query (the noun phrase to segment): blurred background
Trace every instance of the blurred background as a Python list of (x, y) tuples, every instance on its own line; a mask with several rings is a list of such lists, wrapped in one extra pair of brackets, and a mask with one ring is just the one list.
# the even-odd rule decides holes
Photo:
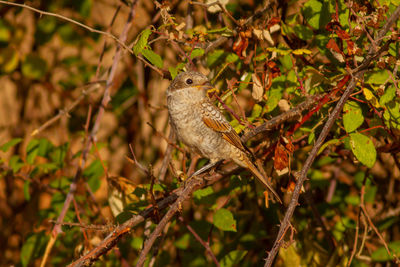
[[(331, 96), (302, 124), (300, 119), (280, 125), (272, 132), (248, 143), (262, 163), (274, 186), (284, 199), (284, 206), (271, 202), (266, 206), (262, 186), (254, 182), (249, 173), (244, 171), (197, 192), (183, 206), (179, 220), (173, 220), (154, 248), (146, 264), (158, 266), (207, 266), (217, 264), (189, 230), (188, 225), (209, 244), (220, 266), (261, 266), (274, 241), (296, 180), (291, 173), (300, 170), (322, 127), (345, 87), (338, 86), (347, 74), (346, 69), (357, 67), (368, 50), (370, 39), (399, 3), (395, 1), (270, 1), (242, 0), (220, 1), (220, 5), (185, 1), (128, 1), (102, 0), (62, 1), (14, 1), (52, 14), (45, 14), (0, 1), (0, 245), (2, 266), (57, 266), (69, 264), (94, 247), (117, 225), (150, 205), (150, 178), (142, 168), (152, 171), (157, 179), (154, 189), (156, 198), (161, 198), (179, 187), (191, 163), (199, 169), (207, 160), (192, 162), (193, 156), (179, 142), (167, 150), (170, 133), (165, 93), (171, 78), (184, 69), (194, 68), (209, 76), (219, 90), (217, 102), (238, 133), (247, 132), (316, 94)], [(388, 254), (382, 241), (387, 242), (391, 251), (400, 254), (399, 202), (400, 178), (398, 153), (400, 123), (398, 75), (399, 45), (397, 36), (383, 56), (376, 60), (363, 81), (359, 83), (310, 170), (306, 187), (309, 203), (303, 196), (292, 220), (293, 224), (276, 261), (276, 266), (334, 266), (351, 264), (355, 266), (389, 266), (397, 258)], [(140, 225), (97, 262), (99, 266), (129, 266), (134, 264), (145, 238), (158, 222)], [(63, 221), (81, 225), (63, 225), (60, 234), (54, 236), (54, 222), (61, 214), (71, 184), (76, 184), (76, 191)], [(120, 37), (125, 27), (129, 26), (125, 43), (129, 50), (122, 48), (118, 58), (116, 40), (64, 20), (70, 18), (91, 28)], [(101, 103), (106, 89), (112, 97), (104, 108)], [(128, 21), (133, 4), (134, 18)], [(391, 30), (398, 33), (398, 21)], [(134, 156), (139, 164), (131, 163)], [(109, 71), (116, 64), (115, 73)], [(362, 204), (369, 214), (362, 212)], [(170, 164), (163, 163), (166, 156)]]

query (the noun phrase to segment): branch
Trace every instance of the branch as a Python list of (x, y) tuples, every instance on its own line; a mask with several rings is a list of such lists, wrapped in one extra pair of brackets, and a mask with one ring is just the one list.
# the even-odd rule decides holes
[[(88, 155), (94, 141), (95, 141), (98, 130), (107, 105), (110, 100), (110, 89), (115, 76), (116, 71), (119, 61), (121, 57), (121, 46), (118, 44), (115, 54), (112, 66), (109, 73), (100, 107), (99, 107), (96, 119), (89, 136), (86, 140), (79, 165), (76, 171), (73, 181), (70, 186), (70, 189), (67, 195), (62, 209), (57, 219), (57, 223), (53, 228), (50, 240), (47, 245), (45, 255), (42, 260), (41, 266), (45, 266), (47, 259), (48, 255), (49, 255), (57, 237), (62, 231), (61, 229), (61, 225), (73, 199), (75, 192), (77, 188), (77, 183), (81, 177), (82, 172), (85, 166)], [(128, 19), (121, 34), (120, 39), (122, 43), (126, 41), (128, 31), (131, 27), (133, 18), (135, 14), (135, 5), (138, 0), (135, 0), (132, 4)], [(89, 115), (86, 126), (87, 124), (87, 130), (89, 126)]]
[[(289, 226), (294, 211), (298, 203), (299, 194), (305, 180), (308, 171), (316, 157), (318, 151), (322, 145), (335, 121), (343, 107), (343, 106), (355, 87), (359, 79), (362, 77), (372, 60), (380, 55), (384, 50), (375, 51), (375, 50), (371, 44), (368, 54), (360, 66), (351, 72), (352, 76), (351, 80), (339, 101), (329, 117), (323, 128), (323, 129), (309, 155), (301, 171), (299, 179), (298, 179), (290, 202), (279, 230), (278, 234), (271, 251), (269, 253), (264, 266), (267, 267), (271, 266), (278, 251), (284, 240), (284, 234)], [(400, 6), (398, 6), (386, 23), (380, 31), (375, 39), (375, 42), (378, 48), (382, 41), (382, 37), (386, 34), (391, 26), (400, 16)], [(386, 44), (384, 48), (389, 47)]]
[[(69, 265), (70, 266), (85, 266), (93, 264), (101, 256), (105, 254), (115, 246), (121, 238), (127, 234), (137, 225), (153, 215), (154, 211), (154, 207), (151, 207), (132, 217), (132, 218), (119, 226), (113, 231), (95, 248), (80, 258)], [(158, 201), (157, 206), (160, 211), (166, 208), (171, 204), (180, 202), (185, 199), (186, 199), (196, 190), (210, 185), (232, 174), (240, 169), (236, 164), (232, 163), (225, 166), (219, 172), (209, 176), (204, 179), (197, 179), (195, 178), (191, 179), (187, 182), (185, 187), (181, 187), (177, 189), (170, 195)], [(161, 222), (159, 223), (154, 231), (159, 231), (158, 228), (162, 230), (166, 223), (163, 219), (165, 218), (165, 215)], [(170, 214), (174, 213), (178, 210), (179, 206), (173, 204), (169, 210)], [(146, 240), (147, 246), (151, 244)]]
[[(115, 246), (121, 238), (127, 234), (137, 225), (154, 214), (154, 208), (153, 206), (139, 214), (135, 215), (130, 219), (110, 233), (98, 246), (79, 259), (70, 264), (70, 266), (84, 266), (92, 264), (101, 256), (105, 254)], [(187, 182), (186, 185), (179, 188), (170, 195), (158, 201), (156, 205), (159, 211), (160, 212), (176, 201), (180, 197), (181, 200), (186, 199), (195, 191), (213, 184), (221, 179), (230, 175), (242, 169), (233, 163), (224, 166), (216, 173), (209, 176), (205, 176), (203, 180), (199, 180), (194, 177)], [(242, 141), (247, 141), (258, 133), (261, 133), (270, 130), (287, 121), (301, 116), (301, 112), (312, 107), (322, 96), (313, 96), (289, 111), (274, 118), (253, 130), (246, 135), (242, 137)], [(170, 207), (170, 213), (167, 217), (172, 218), (172, 213), (175, 214), (180, 206), (175, 204), (174, 208)], [(158, 232), (162, 231), (167, 221), (163, 221), (162, 224), (157, 225), (156, 229), (159, 228)], [(155, 240), (151, 242), (146, 241), (147, 246), (145, 252), (148, 251)], [(190, 190), (183, 191), (188, 188), (190, 188)]]
[(273, 118), (252, 130), (244, 134), (241, 138), (242, 142), (246, 142), (250, 139), (261, 133), (264, 133), (273, 130), (277, 126), (287, 121), (295, 120), (301, 117), (303, 111), (309, 109), (323, 97), (322, 95), (314, 95), (309, 97), (303, 102), (299, 104), (294, 108)]

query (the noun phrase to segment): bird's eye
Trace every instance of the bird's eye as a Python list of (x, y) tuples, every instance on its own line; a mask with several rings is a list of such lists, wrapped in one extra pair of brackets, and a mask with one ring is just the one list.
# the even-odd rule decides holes
[(192, 84), (193, 82), (193, 80), (189, 78), (189, 79), (186, 80), (187, 85), (188, 84)]

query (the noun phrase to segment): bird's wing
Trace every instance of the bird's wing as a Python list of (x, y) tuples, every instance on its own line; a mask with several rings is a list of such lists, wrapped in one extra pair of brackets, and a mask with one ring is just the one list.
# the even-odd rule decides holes
[(239, 136), (233, 128), (221, 113), (212, 103), (208, 102), (202, 102), (202, 119), (206, 126), (217, 132), (221, 133), (223, 138), (231, 144), (243, 151), (247, 151), (246, 150), (241, 141)]

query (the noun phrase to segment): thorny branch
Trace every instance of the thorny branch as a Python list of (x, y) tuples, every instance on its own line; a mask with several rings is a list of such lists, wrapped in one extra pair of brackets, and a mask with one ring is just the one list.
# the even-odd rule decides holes
[[(325, 124), (322, 131), (314, 145), (300, 173), (300, 177), (298, 179), (290, 202), (281, 225), (275, 242), (270, 252), (269, 252), (264, 266), (267, 267), (272, 266), (275, 257), (283, 243), (285, 233), (290, 224), (290, 221), (293, 215), (295, 209), (298, 204), (298, 200), (301, 188), (306, 179), (308, 171), (316, 157), (318, 151), (322, 145), (347, 99), (351, 94), (357, 83), (363, 76), (372, 60), (380, 55), (384, 50), (388, 48), (388, 44), (378, 51), (375, 50), (373, 45), (371, 44), (367, 55), (361, 65), (351, 72), (352, 77), (346, 89)], [(380, 31), (375, 39), (376, 46), (379, 47), (382, 41), (382, 37), (387, 33), (394, 22), (397, 21), (400, 15), (400, 7), (399, 5)]]
[[(71, 264), (70, 266), (82, 266), (94, 263), (100, 256), (105, 254), (115, 246), (121, 238), (131, 231), (134, 227), (148, 218), (151, 217), (154, 212), (154, 207), (151, 207), (137, 215), (135, 215), (130, 219), (115, 229), (95, 248)], [(205, 176), (203, 180), (200, 180), (195, 177), (187, 182), (185, 187), (180, 187), (170, 195), (162, 199), (157, 201), (158, 210), (161, 211), (168, 207), (171, 203), (177, 203), (177, 199), (180, 198), (180, 203), (191, 195), (195, 191), (201, 188), (208, 186), (233, 173), (241, 169), (233, 164), (224, 165), (216, 174)], [(242, 137), (242, 141), (246, 142), (256, 135), (272, 129), (285, 122), (292, 120), (301, 116), (301, 112), (310, 108), (317, 102), (320, 96), (316, 97), (313, 96), (289, 111), (274, 118), (250, 132)], [(149, 237), (149, 241), (151, 237), (151, 242), (147, 241), (146, 244), (147, 246), (145, 252), (147, 253), (156, 239), (156, 233), (161, 232), (168, 220), (162, 221), (157, 226), (153, 233)], [(172, 218), (173, 214), (179, 211), (180, 205), (176, 205), (170, 208), (168, 217)]]

